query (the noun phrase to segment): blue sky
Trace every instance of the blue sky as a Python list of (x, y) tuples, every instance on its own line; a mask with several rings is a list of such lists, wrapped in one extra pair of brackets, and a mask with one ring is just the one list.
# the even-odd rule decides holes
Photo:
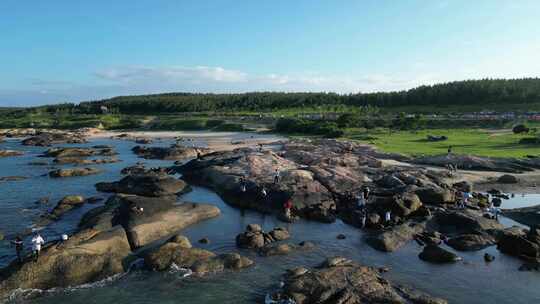
[(422, 84), (477, 78), (494, 77), (514, 78), (540, 76), (540, 1), (462, 0), (387, 1), (321, 0), (275, 0), (271, 1), (231, 0), (164, 1), (156, 0), (75, 1), (71, 0), (37, 1), (1, 0), (0, 8), (0, 106), (19, 106), (90, 100), (120, 95), (176, 91), (207, 92), (282, 91), (333, 91), (341, 93), (407, 89)]

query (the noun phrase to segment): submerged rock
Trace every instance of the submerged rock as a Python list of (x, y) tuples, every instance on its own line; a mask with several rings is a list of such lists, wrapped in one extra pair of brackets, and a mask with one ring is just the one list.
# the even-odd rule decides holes
[(457, 262), (463, 259), (453, 253), (442, 248), (436, 245), (427, 245), (419, 255), (419, 258), (425, 261), (435, 263), (450, 263)]

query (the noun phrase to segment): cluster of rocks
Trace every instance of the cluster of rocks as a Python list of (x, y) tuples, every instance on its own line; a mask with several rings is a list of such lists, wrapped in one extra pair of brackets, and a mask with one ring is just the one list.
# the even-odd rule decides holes
[[(83, 147), (62, 147), (49, 149), (42, 154), (41, 157), (47, 157), (54, 158), (53, 162), (58, 165), (70, 164), (81, 165), (95, 165), (119, 162), (120, 160), (114, 156), (118, 154), (113, 148), (108, 146), (95, 146), (91, 148)], [(92, 157), (96, 157), (98, 156), (108, 156), (105, 158), (89, 158)]]
[(176, 235), (163, 244), (145, 252), (140, 255), (144, 260), (145, 266), (152, 270), (161, 271), (168, 270), (173, 264), (180, 268), (190, 269), (193, 273), (202, 274), (220, 272), (226, 270), (237, 270), (251, 266), (253, 261), (236, 253), (216, 254), (207, 250), (197, 248), (193, 248), (189, 240), (184, 236), (180, 235)]
[(498, 239), (497, 248), (502, 252), (509, 255), (515, 256), (525, 261), (520, 270), (540, 270), (540, 226), (532, 226), (528, 231), (517, 227), (506, 229), (501, 233)]
[(272, 231), (268, 232), (263, 231), (260, 225), (255, 224), (251, 224), (247, 226), (246, 231), (236, 236), (236, 243), (239, 248), (260, 249), (268, 245), (278, 241), (282, 241), (290, 238), (290, 234), (285, 228), (279, 227), (274, 228)]
[[(187, 181), (212, 188), (231, 205), (282, 215), (284, 202), (291, 199), (293, 206), (292, 210), (295, 215), (309, 219), (327, 222), (340, 218), (351, 225), (368, 228), (367, 242), (375, 249), (386, 252), (394, 251), (414, 240), (425, 247), (419, 257), (432, 263), (453, 262), (461, 260), (450, 248), (460, 251), (479, 250), (496, 244), (503, 227), (494, 219), (486, 218), (483, 210), (489, 206), (488, 196), (473, 192), (472, 184), (465, 182), (447, 184), (445, 171), (405, 166), (384, 166), (380, 160), (381, 154), (360, 144), (330, 140), (313, 141), (293, 141), (274, 151), (260, 151), (255, 148), (244, 148), (205, 155), (176, 168)], [(261, 248), (267, 245), (261, 232), (256, 227), (255, 232), (248, 230), (237, 238), (245, 247)], [(369, 203), (362, 209), (357, 207), (357, 194), (364, 187), (372, 188)], [(465, 209), (458, 205), (461, 191), (473, 193)], [(389, 221), (384, 217), (388, 213), (392, 215)], [(280, 177), (275, 181), (276, 171)]]
[(140, 163), (135, 165), (123, 168), (121, 171), (122, 176), (123, 175), (138, 175), (159, 174), (171, 174), (171, 175), (175, 174), (174, 170), (170, 168), (163, 167), (151, 168), (147, 168), (144, 164), (140, 164)]
[(77, 144), (86, 143), (87, 141), (84, 135), (77, 133), (58, 131), (37, 131), (36, 134), (23, 140), (21, 144), (28, 146), (51, 146), (55, 144)]
[(302, 267), (289, 270), (284, 277), (284, 285), (283, 290), (276, 293), (271, 297), (275, 299), (291, 299), (298, 304), (333, 303), (415, 303), (423, 303), (440, 304), (447, 303), (445, 300), (433, 297), (423, 293), (400, 286), (395, 285), (382, 277), (377, 269), (361, 265), (345, 258), (336, 257), (330, 258), (314, 269), (309, 269)]
[[(19, 288), (28, 289), (49, 289), (55, 287), (67, 287), (100, 280), (127, 270), (136, 250), (147, 263), (148, 268), (161, 270), (170, 262), (180, 266), (187, 266), (197, 273), (213, 272), (228, 269), (238, 269), (249, 266), (252, 262), (236, 254), (217, 255), (192, 248), (187, 250), (184, 245), (175, 245), (179, 242), (170, 242), (156, 249), (149, 247), (157, 241), (165, 239), (192, 224), (218, 216), (221, 212), (217, 207), (205, 204), (183, 203), (178, 205), (176, 194), (179, 187), (162, 186), (162, 179), (146, 179), (142, 178), (129, 180), (135, 182), (144, 181), (143, 183), (126, 186), (120, 182), (116, 190), (140, 194), (116, 194), (109, 198), (104, 205), (90, 210), (84, 215), (79, 224), (78, 229), (67, 242), (47, 244), (42, 250), (38, 263), (33, 262), (31, 257), (26, 257), (21, 265), (15, 261), (0, 271), (0, 299), (6, 298), (12, 290)], [(58, 219), (67, 212), (84, 204), (86, 200), (79, 196), (68, 196), (61, 200), (47, 217), (48, 220)], [(149, 191), (139, 191), (148, 186)], [(151, 185), (152, 180), (159, 185)], [(186, 185), (182, 182), (178, 185)]]

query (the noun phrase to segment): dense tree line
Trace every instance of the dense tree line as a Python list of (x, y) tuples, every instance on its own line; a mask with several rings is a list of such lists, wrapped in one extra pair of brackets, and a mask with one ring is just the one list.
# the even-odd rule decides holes
[(281, 109), (328, 106), (373, 106), (383, 108), (410, 106), (429, 106), (438, 107), (466, 105), (503, 105), (540, 103), (540, 78), (526, 78), (524, 79), (493, 79), (471, 80), (445, 83), (414, 88), (407, 91), (350, 94), (342, 95), (334, 93), (304, 93), (260, 92), (236, 94), (213, 94), (173, 93), (133, 96), (124, 96), (98, 101), (83, 102), (78, 105), (72, 104), (64, 104), (39, 108), (47, 112), (100, 113), (103, 105), (113, 112), (131, 114), (165, 113), (178, 112), (204, 112), (213, 111), (217, 112), (236, 111), (269, 111)]

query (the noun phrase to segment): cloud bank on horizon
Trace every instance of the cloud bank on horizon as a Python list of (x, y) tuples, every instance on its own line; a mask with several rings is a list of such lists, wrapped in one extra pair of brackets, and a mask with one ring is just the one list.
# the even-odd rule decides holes
[(536, 13), (540, 10), (540, 2), (533, 0), (513, 1), (465, 0), (443, 1), (364, 1), (344, 0), (338, 5), (333, 1), (313, 0), (258, 2), (240, 0), (234, 3), (224, 0), (204, 1), (170, 0), (129, 2), (125, 0), (77, 3), (67, 0), (33, 3), (13, 1), (0, 2), (0, 68), (0, 106), (23, 106), (102, 99), (114, 96), (171, 92), (198, 92), (231, 93), (259, 91), (303, 91), (349, 93), (402, 90), (424, 85), (467, 79), (540, 77), (540, 21)]

